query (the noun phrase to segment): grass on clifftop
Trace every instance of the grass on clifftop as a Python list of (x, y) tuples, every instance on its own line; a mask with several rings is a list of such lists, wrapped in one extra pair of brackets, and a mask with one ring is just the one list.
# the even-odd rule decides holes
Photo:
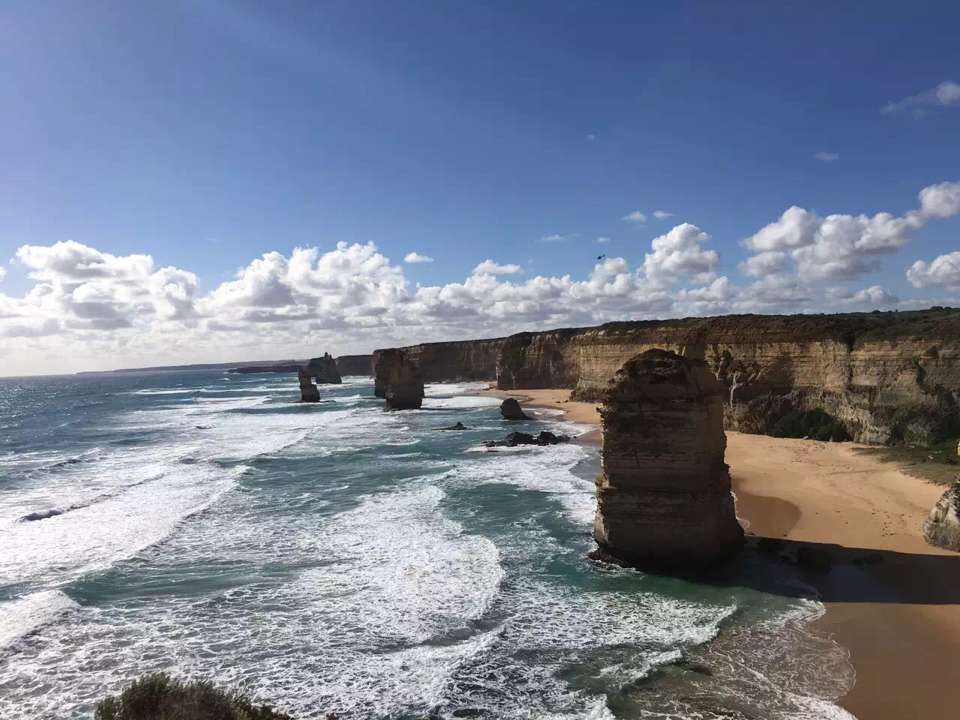
[(256, 706), (239, 694), (221, 689), (208, 682), (198, 681), (185, 682), (173, 679), (162, 672), (145, 676), (135, 681), (117, 696), (110, 696), (98, 703), (95, 712), (95, 720), (294, 720), (291, 716), (273, 710), (266, 705)]
[(882, 462), (896, 463), (907, 474), (939, 484), (946, 485), (952, 484), (960, 474), (960, 460), (957, 453), (957, 438), (951, 438), (930, 446), (879, 446), (856, 448), (856, 452), (874, 457)]

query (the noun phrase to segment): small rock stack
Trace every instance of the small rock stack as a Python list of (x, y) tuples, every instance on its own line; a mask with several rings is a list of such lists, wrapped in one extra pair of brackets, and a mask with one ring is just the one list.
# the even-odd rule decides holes
[(684, 572), (700, 569), (735, 553), (743, 544), (743, 531), (737, 521), (728, 468), (724, 460), (726, 440), (723, 428), (723, 401), (726, 391), (702, 361), (653, 348), (627, 361), (608, 385), (601, 414), (603, 430), (602, 473), (597, 480), (597, 510), (594, 533), (600, 548), (595, 557), (619, 561), (645, 569)]
[(415, 409), (421, 408), (424, 392), (424, 385), (419, 365), (402, 350), (396, 349), (377, 351), (375, 358), (375, 395), (385, 398), (385, 407), (392, 410)]
[(333, 357), (328, 352), (321, 357), (313, 358), (309, 360), (306, 366), (298, 369), (298, 378), (301, 391), (301, 402), (319, 402), (320, 397), (318, 388), (314, 381), (325, 384), (341, 384), (342, 380)]
[(308, 374), (315, 379), (316, 383), (327, 384), (342, 384), (342, 379), (335, 360), (329, 353), (325, 353), (322, 357), (318, 357), (310, 359), (306, 367)]
[(307, 369), (303, 367), (298, 369), (298, 377), (301, 393), (301, 402), (319, 402), (319, 391), (317, 386), (312, 382), (312, 378)]

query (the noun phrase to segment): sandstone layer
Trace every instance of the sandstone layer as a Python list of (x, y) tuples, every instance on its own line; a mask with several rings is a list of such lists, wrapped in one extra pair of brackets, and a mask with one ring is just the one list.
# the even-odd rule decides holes
[(782, 316), (747, 315), (610, 323), (596, 327), (522, 333), (505, 338), (420, 345), (405, 348), (420, 364), (425, 381), (496, 380), (499, 389), (570, 388), (576, 400), (599, 401), (610, 378), (629, 359), (650, 348), (670, 349), (686, 356), (704, 359), (725, 389), (725, 427), (751, 433), (767, 433), (789, 412), (822, 409), (841, 421), (852, 439), (872, 443), (925, 442), (960, 430), (960, 309), (934, 308), (926, 311)]
[(424, 395), (424, 382), (418, 362), (404, 350), (392, 349), (377, 352), (374, 356), (375, 365), (374, 370), (376, 379), (375, 390), (377, 396), (385, 398), (385, 408), (395, 410), (420, 409)]
[(743, 543), (743, 532), (736, 518), (728, 468), (724, 460), (726, 439), (723, 428), (723, 398), (726, 392), (703, 361), (683, 357), (673, 352), (655, 349), (646, 351), (625, 363), (607, 386), (601, 413), (603, 435), (602, 472), (597, 481), (597, 509), (594, 532), (603, 557), (611, 556), (644, 569), (685, 571), (701, 568), (735, 553)]

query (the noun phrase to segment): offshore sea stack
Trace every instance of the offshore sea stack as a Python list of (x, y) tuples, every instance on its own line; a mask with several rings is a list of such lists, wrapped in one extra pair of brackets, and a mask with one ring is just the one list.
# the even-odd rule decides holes
[(321, 357), (309, 359), (306, 369), (307, 374), (321, 384), (342, 384), (342, 379), (335, 360), (328, 352)]
[(320, 397), (318, 387), (313, 382), (311, 376), (305, 366), (298, 368), (298, 377), (301, 393), (301, 402), (319, 402)]
[(421, 408), (424, 392), (424, 384), (419, 365), (405, 351), (397, 349), (376, 351), (374, 358), (375, 394), (385, 399), (385, 408), (393, 410), (416, 409)]
[(703, 361), (652, 348), (627, 361), (608, 384), (601, 413), (603, 431), (602, 472), (597, 481), (597, 510), (594, 533), (599, 546), (596, 558), (615, 560), (649, 570), (684, 572), (702, 569), (735, 553), (743, 544), (743, 531), (737, 521), (728, 468), (724, 460), (726, 438), (723, 429), (723, 398), (727, 391)]

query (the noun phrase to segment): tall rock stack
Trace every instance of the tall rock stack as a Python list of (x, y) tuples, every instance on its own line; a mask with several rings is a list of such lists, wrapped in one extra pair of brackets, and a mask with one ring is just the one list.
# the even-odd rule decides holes
[(385, 408), (397, 410), (421, 408), (424, 395), (424, 385), (419, 365), (405, 351), (397, 349), (379, 350), (375, 355), (375, 394), (385, 398)]
[(608, 384), (601, 413), (603, 430), (602, 473), (597, 480), (597, 510), (594, 533), (601, 550), (596, 556), (613, 558), (648, 570), (684, 571), (700, 569), (735, 553), (743, 543), (743, 530), (737, 522), (728, 468), (724, 460), (726, 440), (723, 428), (723, 398), (726, 392), (703, 361), (652, 348), (627, 361)]

